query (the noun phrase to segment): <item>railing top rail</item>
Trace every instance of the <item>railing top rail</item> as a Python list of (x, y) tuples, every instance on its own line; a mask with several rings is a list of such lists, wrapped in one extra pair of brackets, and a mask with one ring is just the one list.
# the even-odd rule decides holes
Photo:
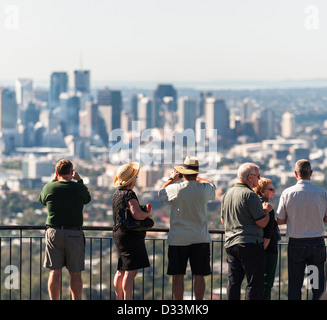
[[(45, 226), (43, 225), (0, 225), (0, 230), (45, 230)], [(83, 226), (82, 230), (93, 231), (112, 231), (114, 227), (110, 226)], [(170, 228), (152, 228), (150, 232), (168, 232)], [(215, 229), (211, 229), (210, 228), (209, 233), (220, 234), (224, 234), (224, 230)]]

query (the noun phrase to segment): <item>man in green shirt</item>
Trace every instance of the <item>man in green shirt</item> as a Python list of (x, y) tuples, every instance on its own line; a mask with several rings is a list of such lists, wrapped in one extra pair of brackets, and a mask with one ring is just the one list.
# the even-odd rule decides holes
[[(59, 298), (61, 273), (64, 266), (66, 266), (70, 274), (70, 286), (73, 300), (80, 300), (82, 293), (82, 280), (81, 273), (84, 269), (85, 247), (85, 243), (84, 232), (82, 231), (83, 219), (83, 206), (91, 201), (90, 193), (77, 172), (73, 170), (73, 164), (68, 160), (63, 159), (57, 163), (54, 180), (45, 185), (39, 197), (39, 201), (48, 208), (48, 216), (46, 222), (46, 243), (44, 267), (49, 268), (48, 291), (51, 300), (58, 300)], [(78, 181), (73, 183), (72, 179)]]
[(248, 281), (246, 291), (246, 300), (258, 300), (263, 298), (265, 257), (263, 245), (263, 229), (267, 224), (269, 220), (269, 212), (273, 209), (269, 203), (261, 203), (259, 198), (252, 189), (257, 186), (260, 178), (259, 168), (254, 163), (245, 163), (238, 168), (238, 183), (227, 191), (223, 197), (221, 205), (221, 219), (225, 228), (225, 246), (227, 255), (228, 271), (227, 300), (240, 300), (240, 288), (245, 274)]

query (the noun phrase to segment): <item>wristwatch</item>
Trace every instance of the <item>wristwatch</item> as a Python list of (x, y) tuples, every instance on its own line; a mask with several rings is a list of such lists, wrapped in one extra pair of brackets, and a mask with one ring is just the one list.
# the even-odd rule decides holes
[(167, 180), (169, 181), (173, 181), (175, 180), (171, 177)]

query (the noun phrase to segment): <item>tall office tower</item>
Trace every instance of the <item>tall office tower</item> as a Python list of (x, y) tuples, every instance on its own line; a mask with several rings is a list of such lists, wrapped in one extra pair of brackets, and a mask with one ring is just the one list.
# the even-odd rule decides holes
[(90, 71), (86, 70), (75, 70), (74, 73), (74, 86), (75, 92), (90, 93)]
[(23, 116), (21, 119), (22, 124), (27, 125), (27, 124), (31, 124), (35, 125), (39, 120), (39, 111), (35, 104), (36, 103), (29, 103), (27, 108), (23, 114)]
[(228, 134), (229, 126), (229, 113), (225, 103), (225, 100), (221, 99), (211, 98), (206, 98), (205, 109), (206, 131), (206, 135), (208, 138), (212, 138), (216, 137), (212, 131), (208, 131), (213, 129), (217, 130), (216, 134), (219, 136), (224, 137)]
[(211, 92), (201, 92), (200, 94), (199, 111), (199, 115), (197, 116), (204, 116), (205, 114), (205, 100), (208, 98), (213, 96)]
[(190, 99), (187, 97), (182, 97), (178, 99), (178, 127), (184, 130), (186, 129), (190, 129), (195, 130), (196, 112), (196, 104), (195, 100)]
[(98, 105), (98, 109), (101, 125), (99, 129), (99, 134), (105, 144), (108, 142), (110, 134), (112, 130), (112, 106), (110, 105)]
[(75, 95), (67, 93), (62, 93), (60, 96), (60, 115), (62, 126), (63, 133), (66, 137), (66, 135), (72, 135), (75, 137), (79, 136), (79, 120), (80, 102), (80, 98)]
[(20, 110), (26, 110), (27, 108), (29, 103), (33, 101), (33, 80), (31, 79), (17, 79), (15, 82), (16, 101)]
[(54, 108), (55, 107), (59, 104), (60, 98), (60, 94), (63, 93), (68, 92), (68, 76), (66, 72), (54, 72), (51, 74), (50, 83), (50, 91), (49, 100), (50, 108)]
[(116, 129), (121, 127), (121, 122), (122, 102), (122, 98), (121, 91), (115, 90), (111, 90), (111, 101), (110, 105), (112, 106), (112, 129)]
[(108, 87), (104, 87), (104, 88), (98, 90), (97, 93), (97, 101), (98, 105), (105, 105), (107, 106), (111, 104), (111, 91)]
[(79, 113), (80, 117), (80, 130), (79, 132), (81, 137), (92, 137), (98, 134), (99, 115), (98, 110), (98, 105), (97, 103), (87, 102), (85, 108), (86, 109)]
[(112, 120), (112, 126), (111, 130), (116, 129), (121, 127), (121, 122), (122, 102), (122, 98), (121, 91), (115, 90), (111, 90), (107, 87), (97, 91), (97, 104), (99, 105), (108, 106), (112, 106), (111, 114)]
[(171, 97), (173, 102), (169, 104), (169, 109), (166, 111), (171, 112), (175, 112), (177, 109), (177, 92), (173, 86), (169, 84), (159, 84), (155, 90), (154, 93), (154, 111), (153, 118), (154, 122), (153, 125), (157, 127), (162, 127), (164, 124), (164, 115), (166, 104), (164, 101), (165, 96), (166, 97)]
[(264, 119), (266, 123), (265, 134), (265, 138), (268, 139), (274, 139), (275, 137), (275, 116), (274, 111), (270, 108), (265, 108), (261, 114), (261, 118), (263, 118)]
[(242, 103), (241, 110), (241, 122), (243, 123), (252, 120), (253, 108), (253, 103), (249, 100), (251, 99), (245, 98)]
[(8, 89), (0, 89), (0, 129), (16, 129), (17, 121), (17, 116), (18, 112), (17, 109), (16, 97), (15, 92), (11, 91)]
[(142, 131), (149, 128), (152, 128), (152, 120), (153, 106), (152, 99), (142, 96), (139, 95), (138, 100), (137, 108), (138, 118), (140, 126), (140, 130)]
[(295, 130), (295, 126), (294, 115), (289, 112), (285, 112), (282, 116), (281, 129), (281, 133), (282, 137), (286, 138), (290, 138), (294, 137)]
[(130, 102), (131, 104), (130, 103), (130, 108), (132, 116), (132, 121), (134, 121), (138, 120), (138, 95), (134, 94), (131, 98)]

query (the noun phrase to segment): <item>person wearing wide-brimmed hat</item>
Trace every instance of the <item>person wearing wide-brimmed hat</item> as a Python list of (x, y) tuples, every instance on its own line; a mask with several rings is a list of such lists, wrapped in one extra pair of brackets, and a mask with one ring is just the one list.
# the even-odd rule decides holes
[(118, 262), (117, 271), (114, 280), (115, 291), (117, 300), (132, 300), (133, 282), (138, 270), (142, 268), (149, 267), (149, 261), (145, 245), (145, 238), (146, 232), (128, 231), (122, 230), (119, 225), (119, 210), (127, 206), (136, 220), (143, 220), (152, 216), (151, 212), (144, 212), (140, 207), (137, 196), (133, 190), (135, 186), (140, 167), (138, 163), (134, 162), (120, 166), (114, 180), (114, 186), (119, 189), (114, 193), (112, 204), (114, 224), (113, 229), (113, 238), (118, 254)]
[[(173, 275), (173, 299), (182, 301), (184, 289), (184, 277), (188, 260), (190, 261), (191, 268), (194, 281), (194, 291), (196, 300), (200, 300), (204, 298), (205, 285), (204, 276), (211, 274), (210, 263), (210, 238), (207, 223), (207, 203), (215, 198), (215, 187), (213, 183), (199, 177), (199, 162), (196, 157), (186, 156), (183, 166), (175, 166), (168, 180), (159, 191), (160, 200), (164, 203), (169, 201), (171, 204), (170, 229), (168, 235), (168, 267), (167, 274)], [(180, 183), (174, 183), (181, 180), (181, 175), (184, 180)]]

